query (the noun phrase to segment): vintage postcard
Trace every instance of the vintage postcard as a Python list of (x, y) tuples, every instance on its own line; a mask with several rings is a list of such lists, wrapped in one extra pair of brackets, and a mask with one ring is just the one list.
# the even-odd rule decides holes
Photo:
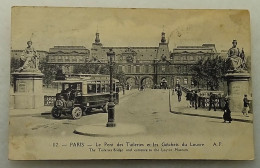
[(103, 159), (199, 159), (230, 160), (254, 160), (252, 88), (250, 16), (248, 10), (192, 10), (146, 9), (88, 8), (42, 7), (13, 7), (12, 12), (10, 64), (11, 69), (10, 76), (9, 147), (9, 160), (68, 160)]

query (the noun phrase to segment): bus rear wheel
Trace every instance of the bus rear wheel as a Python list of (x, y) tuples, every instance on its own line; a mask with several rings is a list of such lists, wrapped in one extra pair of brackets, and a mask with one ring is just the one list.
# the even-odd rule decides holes
[(60, 118), (61, 116), (61, 110), (55, 107), (53, 107), (51, 113), (54, 118)]
[(81, 108), (79, 107), (74, 107), (72, 110), (71, 114), (73, 119), (80, 119), (82, 117), (82, 113), (83, 113)]

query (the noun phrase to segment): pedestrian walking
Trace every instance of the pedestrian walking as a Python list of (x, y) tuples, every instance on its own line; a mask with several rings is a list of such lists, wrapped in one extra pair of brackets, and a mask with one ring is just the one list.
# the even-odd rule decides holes
[(224, 109), (223, 107), (224, 112), (223, 116), (224, 122), (224, 124), (227, 120), (230, 124), (232, 120), (231, 116), (231, 112), (229, 107), (229, 103), (227, 98), (226, 97), (224, 101), (225, 101)]
[(209, 102), (209, 112), (211, 110), (212, 106), (214, 107), (214, 111), (216, 111), (216, 107), (215, 103), (216, 99), (215, 94), (214, 95), (211, 91), (210, 93)]
[(245, 96), (244, 94), (243, 105), (244, 103), (242, 112), (244, 116), (248, 117), (249, 107), (249, 101), (246, 94)]
[(190, 91), (187, 91), (186, 95), (187, 107), (191, 107), (190, 108), (192, 107), (192, 103), (191, 96), (192, 96)]
[(190, 101), (191, 107), (194, 107), (194, 93), (193, 89), (190, 93)]
[(181, 88), (178, 88), (177, 90), (178, 102), (182, 101), (181, 100), (182, 92)]
[(193, 108), (194, 106), (196, 110), (198, 107), (198, 96), (197, 91), (193, 91)]
[(123, 85), (122, 87), (123, 91), (123, 95), (125, 95), (125, 86)]

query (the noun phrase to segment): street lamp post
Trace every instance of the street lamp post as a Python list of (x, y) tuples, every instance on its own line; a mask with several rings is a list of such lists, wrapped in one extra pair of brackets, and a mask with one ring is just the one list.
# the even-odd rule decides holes
[(115, 110), (114, 106), (115, 107), (113, 95), (113, 66), (112, 60), (115, 55), (115, 51), (114, 53), (111, 48), (110, 50), (109, 48), (109, 52), (107, 52), (108, 59), (111, 61), (109, 61), (110, 73), (110, 96), (108, 106), (108, 121), (106, 125), (106, 127), (114, 127), (116, 126), (115, 119)]

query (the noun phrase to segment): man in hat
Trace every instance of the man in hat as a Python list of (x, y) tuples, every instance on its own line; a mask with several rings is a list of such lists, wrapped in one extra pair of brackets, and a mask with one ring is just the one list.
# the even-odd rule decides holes
[(216, 98), (215, 93), (214, 95), (211, 91), (210, 93), (209, 100), (209, 109), (208, 110), (210, 111), (213, 105), (214, 111), (216, 111), (216, 107), (215, 102), (216, 104)]
[(243, 100), (243, 104), (244, 104), (242, 112), (244, 116), (248, 117), (249, 107), (249, 101), (246, 94), (245, 93)]
[(192, 97), (193, 101), (193, 108), (194, 106), (196, 110), (198, 107), (198, 96), (197, 91), (193, 91)]

